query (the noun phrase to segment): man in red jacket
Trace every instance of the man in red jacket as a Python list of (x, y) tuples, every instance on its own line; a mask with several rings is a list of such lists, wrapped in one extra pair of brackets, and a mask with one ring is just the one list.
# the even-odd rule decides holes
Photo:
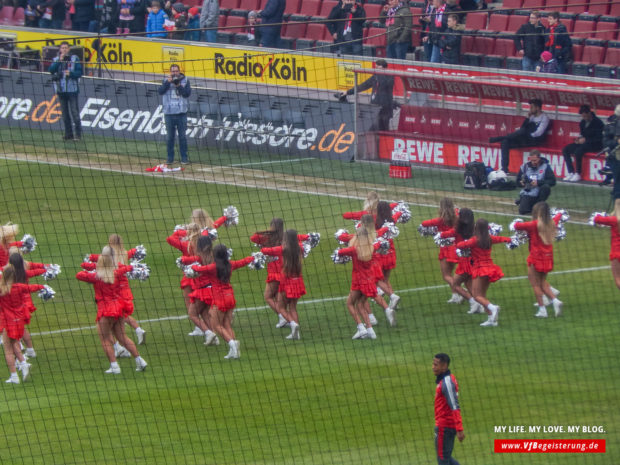
[(458, 384), (455, 377), (451, 373), (449, 369), (450, 357), (444, 353), (439, 353), (434, 356), (432, 367), (433, 372), (436, 377), (436, 381), (437, 385), (434, 404), (435, 414), (435, 444), (437, 455), (438, 465), (460, 465), (452, 456), (455, 437), (462, 442), (465, 438), (458, 399)]

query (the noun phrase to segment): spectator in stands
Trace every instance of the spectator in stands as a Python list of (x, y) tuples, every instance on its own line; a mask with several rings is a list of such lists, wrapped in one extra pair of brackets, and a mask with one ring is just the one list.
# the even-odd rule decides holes
[(517, 185), (524, 187), (520, 192), (519, 198), (515, 202), (519, 208), (519, 214), (526, 214), (531, 213), (534, 205), (538, 202), (547, 200), (551, 192), (551, 187), (555, 186), (556, 182), (555, 176), (547, 159), (540, 156), (540, 152), (535, 149), (530, 152), (528, 162), (522, 165), (516, 179)]
[(536, 70), (541, 54), (545, 47), (545, 29), (540, 20), (540, 14), (535, 11), (530, 13), (528, 22), (524, 23), (518, 30), (514, 39), (516, 49), (518, 54), (522, 56), (522, 70), (532, 72)]
[(540, 58), (541, 64), (536, 66), (536, 71), (539, 72), (555, 74), (558, 73), (558, 66), (556, 60), (552, 56), (551, 52), (547, 51), (542, 51)]
[(560, 22), (560, 16), (558, 12), (550, 12), (547, 17), (549, 26), (545, 31), (546, 37), (545, 50), (551, 52), (558, 65), (558, 72), (561, 74), (566, 74), (567, 70), (567, 64), (571, 57), (572, 46), (572, 42), (568, 34), (566, 26)]
[(459, 25), (458, 20), (458, 16), (455, 14), (450, 14), (447, 21), (448, 29), (440, 38), (439, 45), (441, 52), (441, 62), (447, 64), (452, 64), (454, 65), (459, 63), (461, 42), (461, 32), (458, 28)]
[(25, 27), (36, 28), (38, 27), (41, 16), (41, 11), (37, 8), (38, 0), (28, 0), (28, 1), (24, 9), (24, 18), (25, 24), (24, 22)]
[[(373, 74), (372, 76), (357, 87), (357, 92), (363, 92), (372, 88), (371, 103), (380, 106), (378, 118), (378, 124), (373, 126), (370, 130), (374, 130), (385, 131), (389, 130), (389, 122), (392, 117), (394, 106), (393, 97), (394, 77), (389, 75)], [(346, 102), (347, 95), (352, 95), (356, 92), (356, 88), (351, 88), (345, 93), (336, 94), (336, 97), (342, 102)], [(387, 69), (388, 65), (387, 61), (383, 59), (376, 60), (376, 69)]]
[(179, 146), (182, 164), (188, 164), (187, 141), (186, 137), (187, 121), (187, 114), (189, 107), (189, 98), (191, 94), (191, 87), (188, 78), (180, 72), (180, 68), (178, 64), (172, 64), (170, 67), (170, 74), (164, 78), (163, 82), (157, 92), (163, 96), (163, 109), (167, 135), (167, 163), (170, 164), (174, 163), (175, 145), (175, 137), (177, 132), (179, 139)]
[(147, 0), (134, 0), (133, 7), (130, 8), (130, 14), (134, 16), (134, 21), (130, 25), (130, 33), (137, 33), (144, 32), (146, 24), (145, 17), (148, 13), (147, 8)]
[(254, 46), (260, 46), (261, 42), (261, 27), (256, 27), (256, 25), (260, 23), (260, 19), (256, 11), (250, 11), (248, 14), (248, 23), (247, 32), (248, 44)]
[(130, 27), (134, 20), (135, 20), (135, 16), (131, 12), (131, 8), (134, 6), (135, 0), (118, 0), (118, 14), (119, 12), (118, 24), (116, 34), (128, 34), (130, 31)]
[(86, 32), (94, 32), (96, 26), (95, 22), (95, 11), (94, 2), (91, 0), (66, 0), (66, 2), (73, 11), (71, 16), (72, 30)]
[(550, 119), (542, 110), (542, 101), (539, 99), (532, 99), (528, 102), (530, 106), (528, 116), (518, 130), (505, 136), (491, 137), (488, 142), (492, 143), (501, 142), (501, 168), (505, 173), (509, 173), (509, 152), (511, 148), (522, 147), (529, 147), (539, 145), (544, 141), (550, 123)]
[(423, 14), (420, 16), (419, 21), (422, 27), (421, 34), (421, 38), (423, 46), (424, 52), (424, 57), (425, 61), (431, 61), (432, 49), (432, 42), (427, 39), (425, 39), (428, 35), (429, 28), (432, 15), (434, 11), (433, 0), (426, 0), (424, 5)]
[(161, 8), (161, 3), (157, 0), (153, 0), (151, 3), (151, 10), (148, 16), (146, 29), (147, 37), (153, 37), (166, 38), (167, 34), (164, 28), (164, 23), (168, 18), (165, 12)]
[(363, 55), (363, 25), (366, 17), (366, 13), (362, 5), (354, 0), (341, 0), (334, 7), (330, 13), (326, 25), (334, 40), (335, 47), (335, 51), (338, 55), (342, 54), (349, 55)]
[(187, 23), (187, 30), (184, 36), (184, 40), (193, 41), (200, 41), (201, 31), (192, 29), (200, 29), (200, 19), (201, 13), (199, 8), (194, 6), (194, 7), (189, 8), (188, 12)]
[(383, 9), (383, 13), (387, 16), (382, 16), (380, 21), (387, 26), (386, 53), (387, 58), (391, 58), (405, 60), (407, 51), (411, 45), (411, 34), (413, 23), (411, 12), (407, 3), (400, 0), (389, 0)]
[(460, 0), (459, 3), (461, 10), (466, 11), (471, 11), (479, 9), (478, 1), (474, 0)]
[(182, 3), (178, 2), (173, 4), (172, 9), (172, 20), (174, 23), (172, 30), (169, 35), (169, 38), (176, 40), (182, 40), (185, 34), (185, 30), (187, 27), (187, 17), (185, 5)]
[(82, 75), (83, 69), (78, 56), (70, 54), (69, 42), (61, 42), (59, 49), (59, 55), (53, 59), (49, 69), (57, 96), (61, 109), (64, 126), (64, 139), (69, 140), (73, 139), (77, 140), (81, 139), (82, 131), (81, 123), (78, 106), (79, 83), (79, 79)]
[(281, 29), (282, 25), (284, 11), (286, 6), (286, 0), (268, 0), (263, 10), (258, 13), (259, 16), (263, 25), (261, 29), (261, 45), (265, 47), (274, 48), (279, 48), (280, 46)]
[(64, 0), (44, 0), (39, 2), (38, 6), (41, 16), (39, 20), (39, 27), (46, 29), (62, 29), (65, 18), (66, 10)]
[(99, 26), (99, 32), (106, 34), (110, 34), (114, 33), (117, 29), (119, 15), (118, 0), (105, 0), (102, 6), (101, 11)]
[[(568, 173), (563, 181), (573, 182), (581, 181), (582, 165), (582, 159), (584, 154), (588, 152), (599, 152), (603, 147), (603, 134), (604, 124), (600, 118), (598, 118), (588, 105), (582, 105), (578, 111), (581, 117), (580, 126), (580, 136), (576, 138), (574, 143), (568, 145), (563, 148), (563, 153)], [(575, 155), (576, 165), (576, 172), (573, 165), (571, 155)]]
[(204, 0), (201, 11), (199, 24), (201, 28), (207, 28), (204, 32), (204, 42), (217, 43), (217, 30), (219, 18), (219, 13), (220, 9), (219, 4), (219, 0)]
[[(598, 184), (602, 186), (610, 184), (614, 176), (613, 166), (618, 166), (616, 158), (614, 154), (616, 150), (620, 145), (620, 103), (615, 108), (614, 113), (608, 117), (606, 124), (603, 130), (603, 145), (607, 155), (605, 165), (603, 169), (599, 170), (599, 174), (606, 176), (604, 180)], [(616, 183), (618, 176), (620, 173), (616, 173)]]
[(446, 0), (446, 8), (444, 14), (448, 16), (451, 14), (457, 14), (457, 24), (463, 24), (462, 30), (464, 30), (464, 23), (466, 15), (464, 14), (462, 9), (457, 2), (457, 0)]
[(432, 46), (431, 57), (430, 61), (434, 63), (441, 63), (441, 55), (439, 43), (440, 36), (447, 30), (447, 16), (445, 13), (446, 5), (444, 0), (433, 0), (433, 4), (434, 10), (429, 23), (429, 34), (423, 39), (423, 43), (430, 42)]

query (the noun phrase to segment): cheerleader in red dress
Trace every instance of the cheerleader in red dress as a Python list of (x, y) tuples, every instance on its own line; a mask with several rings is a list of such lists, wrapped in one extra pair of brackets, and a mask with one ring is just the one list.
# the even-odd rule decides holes
[(487, 219), (478, 219), (474, 228), (474, 236), (467, 240), (456, 243), (455, 247), (458, 249), (470, 249), (470, 255), (472, 268), (473, 288), (473, 297), (484, 307), (488, 317), (487, 321), (482, 323), (481, 326), (497, 326), (498, 315), (500, 307), (491, 303), (486, 297), (487, 292), (490, 284), (497, 281), (503, 277), (503, 273), (500, 267), (493, 263), (491, 256), (491, 249), (493, 244), (511, 242), (511, 238), (500, 236), (493, 236), (489, 234), (489, 225)]
[[(484, 308), (472, 297), (472, 270), (470, 257), (458, 257), (459, 260), (456, 268), (452, 286), (453, 293), (457, 293), (470, 303), (470, 307), (469, 314), (484, 313)], [(454, 238), (455, 242), (459, 242), (467, 240), (473, 236), (474, 226), (474, 216), (473, 211), (467, 208), (462, 208), (459, 211), (456, 227), (439, 233), (440, 237), (444, 239), (450, 238)], [(465, 288), (461, 287), (464, 283)]]
[(283, 316), (289, 324), (291, 328), (291, 332), (286, 339), (299, 340), (300, 338), (299, 319), (297, 311), (297, 302), (300, 297), (306, 294), (305, 286), (302, 274), (302, 260), (303, 254), (298, 235), (296, 230), (290, 229), (285, 232), (282, 245), (277, 247), (270, 247), (262, 248), (261, 252), (266, 255), (279, 257), (278, 260), (282, 262), (282, 267), (280, 273), (279, 298), (278, 297), (279, 309), (279, 314)]
[(614, 215), (610, 216), (596, 215), (593, 220), (594, 224), (605, 226), (609, 226), (611, 229), (611, 248), (609, 258), (611, 262), (611, 266), (612, 274), (614, 278), (616, 286), (620, 289), (620, 199), (616, 199), (614, 206)]
[[(395, 294), (389, 280), (392, 271), (396, 266), (396, 253), (393, 238), (388, 239), (390, 248), (387, 254), (374, 254), (380, 265), (383, 276), (383, 279), (378, 280), (377, 284), (380, 289), (388, 296), (390, 301), (389, 306), (390, 310), (396, 310), (400, 299), (399, 295)], [(378, 231), (387, 221), (396, 224), (402, 213), (400, 212), (392, 213), (392, 209), (398, 204), (391, 204), (385, 201), (379, 201), (377, 208), (377, 215), (375, 221), (375, 226)], [(378, 233), (378, 236), (383, 235)]]
[[(125, 323), (134, 329), (137, 339), (139, 345), (143, 344), (145, 339), (145, 330), (142, 329), (137, 321), (131, 316), (134, 311), (134, 299), (127, 276), (124, 273), (120, 278), (121, 295), (126, 301), (127, 305), (125, 315)], [(129, 250), (125, 250), (122, 238), (117, 234), (111, 234), (109, 238), (108, 246), (112, 249), (116, 262), (121, 265), (127, 265), (127, 261), (135, 256), (137, 249), (133, 248)], [(98, 253), (89, 255), (89, 261), (96, 263), (99, 257)], [(127, 350), (121, 347), (117, 347), (117, 357), (119, 351)]]
[(374, 191), (368, 192), (367, 198), (364, 202), (363, 209), (362, 211), (354, 212), (346, 212), (342, 215), (344, 219), (356, 220), (360, 220), (363, 215), (367, 214), (372, 215), (373, 219), (376, 217), (377, 211), (377, 207), (380, 200), (378, 194)]
[(0, 280), (0, 325), (6, 362), (10, 372), (10, 377), (5, 383), (20, 384), (16, 366), (22, 373), (22, 378), (25, 382), (29, 375), (31, 366), (27, 362), (20, 349), (20, 340), (23, 336), (26, 316), (26, 295), (44, 289), (43, 285), (16, 283), (16, 269), (11, 264), (4, 266)]
[[(421, 226), (429, 228), (436, 227), (438, 232), (443, 232), (454, 228), (457, 223), (457, 213), (452, 199), (448, 198), (443, 198), (440, 202), (439, 217), (421, 222)], [(451, 246), (440, 247), (439, 257), (441, 274), (443, 279), (453, 289), (453, 274), (455, 267), (459, 261), (455, 251), (457, 247)], [(464, 300), (458, 293), (453, 292), (451, 298), (446, 302), (451, 303), (460, 303)]]
[[(191, 279), (192, 283), (192, 291), (189, 295), (190, 301), (190, 305), (189, 314), (191, 319), (205, 336), (205, 345), (219, 345), (219, 340), (213, 330), (213, 316), (210, 312), (213, 301), (211, 278), (207, 275), (201, 275)], [(206, 265), (213, 263), (212, 238), (208, 236), (199, 236), (196, 246), (196, 255), (192, 256), (182, 257), (181, 262), (185, 265), (199, 264)]]
[(213, 249), (214, 263), (207, 265), (193, 265), (192, 269), (200, 274), (208, 276), (211, 280), (212, 286), (213, 302), (212, 306), (213, 326), (216, 332), (228, 342), (229, 348), (229, 353), (223, 358), (228, 359), (238, 359), (240, 356), (240, 344), (236, 337), (232, 327), (232, 321), (233, 313), (236, 303), (233, 289), (230, 283), (230, 278), (233, 271), (249, 264), (253, 262), (254, 258), (250, 256), (240, 260), (229, 261), (228, 250), (225, 245), (219, 244)]
[(535, 204), (532, 210), (532, 221), (526, 222), (516, 222), (512, 225), (516, 231), (525, 231), (529, 237), (529, 255), (527, 259), (528, 271), (528, 278), (533, 289), (538, 306), (538, 311), (534, 316), (538, 318), (548, 318), (547, 310), (543, 300), (543, 296), (547, 297), (553, 306), (556, 318), (562, 314), (562, 302), (558, 299), (547, 281), (547, 275), (553, 268), (553, 243), (556, 233), (556, 229), (561, 218), (562, 214), (558, 212), (552, 219), (549, 205), (543, 201)]
[(76, 274), (76, 279), (93, 284), (95, 293), (95, 299), (97, 306), (97, 314), (96, 319), (98, 332), (103, 349), (110, 363), (110, 368), (104, 372), (110, 374), (119, 374), (121, 371), (117, 361), (113, 346), (114, 336), (118, 342), (128, 350), (135, 360), (136, 366), (136, 371), (144, 371), (147, 365), (146, 361), (141, 357), (133, 341), (126, 336), (124, 328), (124, 316), (127, 306), (127, 302), (121, 294), (121, 280), (123, 275), (134, 268), (130, 265), (118, 265), (111, 247), (105, 246), (99, 257), (94, 271), (81, 271)]
[(20, 247), (22, 242), (14, 241), (19, 231), (19, 226), (15, 224), (8, 224), (0, 227), (0, 267), (4, 267), (8, 263), (9, 257), (10, 252), (9, 251), (11, 247)]
[[(281, 307), (278, 302), (280, 281), (280, 275), (282, 266), (282, 262), (281, 258), (277, 256), (267, 262), (267, 275), (264, 296), (265, 301), (269, 306), (278, 316), (279, 320), (275, 328), (281, 328), (289, 325), (287, 320), (280, 312)], [(268, 248), (276, 247), (283, 243), (284, 231), (284, 227), (282, 218), (272, 218), (269, 229), (265, 231), (260, 231), (253, 234), (250, 239), (255, 244)]]
[(351, 339), (363, 339), (365, 338), (376, 339), (376, 335), (369, 318), (369, 306), (367, 298), (376, 296), (377, 292), (376, 281), (376, 276), (374, 268), (373, 255), (375, 248), (373, 244), (375, 237), (364, 228), (359, 228), (354, 237), (350, 242), (349, 247), (336, 250), (338, 256), (350, 256), (353, 262), (352, 279), (351, 289), (346, 304), (349, 312), (357, 324), (357, 331)]

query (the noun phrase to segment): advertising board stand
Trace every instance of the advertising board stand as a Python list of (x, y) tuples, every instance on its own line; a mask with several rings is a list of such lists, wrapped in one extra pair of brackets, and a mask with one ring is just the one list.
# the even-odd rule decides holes
[(412, 172), (410, 160), (408, 155), (406, 151), (398, 150), (391, 151), (392, 152), (389, 170), (389, 176), (392, 178), (396, 178), (407, 179), (412, 178)]

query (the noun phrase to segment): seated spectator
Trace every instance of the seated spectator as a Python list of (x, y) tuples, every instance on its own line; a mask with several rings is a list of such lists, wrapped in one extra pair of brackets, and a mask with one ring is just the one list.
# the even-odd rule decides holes
[(488, 142), (492, 143), (501, 142), (501, 169), (508, 174), (509, 166), (509, 152), (511, 148), (522, 147), (530, 147), (540, 145), (544, 140), (550, 123), (550, 119), (542, 110), (542, 101), (539, 99), (532, 99), (528, 102), (530, 106), (528, 115), (518, 130), (505, 136), (491, 137)]
[(459, 25), (458, 20), (458, 16), (455, 14), (449, 14), (447, 22), (448, 28), (446, 32), (442, 34), (439, 40), (439, 45), (441, 52), (441, 62), (447, 64), (458, 64), (460, 59), (461, 35), (461, 31), (457, 29)]
[(260, 19), (256, 11), (250, 11), (248, 14), (248, 21), (247, 32), (248, 44), (254, 46), (260, 46), (261, 42), (261, 28), (255, 26), (260, 23)]
[(518, 198), (515, 202), (519, 208), (519, 214), (526, 214), (531, 213), (533, 206), (540, 201), (546, 201), (550, 195), (551, 189), (556, 183), (556, 178), (547, 159), (540, 156), (540, 152), (535, 149), (530, 152), (528, 161), (521, 166), (516, 181), (518, 185), (523, 187)]
[(164, 23), (168, 18), (164, 11), (161, 8), (161, 3), (157, 0), (153, 0), (151, 3), (150, 12), (147, 19), (147, 25), (146, 27), (147, 37), (166, 38), (167, 34), (164, 28)]
[(567, 64), (571, 58), (572, 46), (572, 42), (568, 33), (566, 26), (560, 22), (560, 16), (558, 12), (550, 12), (547, 17), (549, 26), (545, 31), (546, 36), (545, 49), (552, 53), (553, 58), (556, 60), (558, 67), (558, 73), (562, 74), (566, 74), (567, 70)]
[(362, 5), (354, 0), (342, 0), (336, 4), (330, 13), (326, 25), (334, 40), (336, 54), (355, 55), (363, 55), (363, 24), (366, 17), (366, 13)]
[[(583, 155), (587, 152), (599, 152), (603, 147), (603, 134), (604, 124), (591, 110), (588, 105), (582, 105), (579, 110), (582, 119), (580, 123), (580, 137), (576, 138), (574, 143), (568, 145), (563, 148), (563, 153), (568, 173), (563, 181), (573, 182), (581, 181), (582, 165), (582, 161)], [(571, 155), (575, 155), (576, 165), (576, 172), (573, 166)]]
[(558, 66), (556, 60), (552, 56), (552, 54), (548, 51), (543, 51), (540, 56), (540, 58), (542, 65), (536, 65), (536, 72), (549, 73), (558, 73)]
[(200, 28), (207, 28), (204, 32), (204, 42), (217, 43), (217, 30), (219, 18), (219, 4), (218, 0), (204, 0), (199, 21)]
[(542, 53), (545, 46), (545, 27), (541, 24), (539, 13), (534, 11), (530, 13), (528, 22), (525, 23), (518, 29), (514, 39), (516, 49), (518, 53), (522, 58), (521, 66), (523, 71), (538, 71), (537, 67)]
[(200, 41), (200, 32), (202, 31), (192, 29), (200, 29), (200, 12), (199, 8), (194, 6), (189, 9), (187, 17), (188, 20), (187, 25), (187, 30), (184, 36), (184, 40), (193, 41)]

